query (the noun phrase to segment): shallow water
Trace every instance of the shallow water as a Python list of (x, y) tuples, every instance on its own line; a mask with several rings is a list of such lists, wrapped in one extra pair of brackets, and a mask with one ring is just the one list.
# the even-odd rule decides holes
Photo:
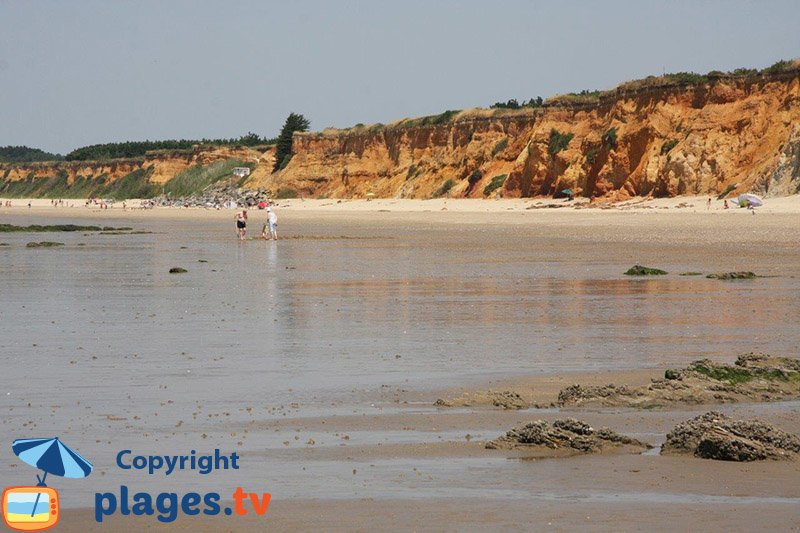
[[(736, 354), (753, 350), (796, 355), (800, 341), (799, 254), (796, 249), (774, 254), (734, 249), (728, 244), (675, 244), (648, 237), (646, 231), (634, 242), (615, 236), (615, 228), (595, 228), (564, 238), (529, 227), (473, 225), (400, 225), (394, 221), (282, 223), (281, 231), (289, 236), (354, 238), (301, 238), (270, 242), (237, 242), (229, 225), (213, 221), (118, 220), (106, 222), (155, 231), (144, 235), (3, 234), (0, 241), (11, 245), (0, 249), (0, 335), (2, 439), (58, 435), (109, 471), (117, 450), (128, 448), (186, 453), (189, 449), (260, 450), (275, 445), (274, 440), (229, 430), (229, 422), (264, 421), (272, 417), (321, 416), (344, 412), (370, 413), (395, 391), (433, 389), (510, 375), (681, 365), (701, 357), (731, 360)], [(621, 274), (635, 261), (676, 272), (744, 269), (781, 276), (748, 281), (728, 282), (673, 275), (652, 279), (631, 279)], [(261, 457), (251, 470), (295, 496), (304, 493), (293, 469)], [(26, 241), (53, 240), (67, 243), (59, 249), (25, 249)], [(19, 478), (19, 468), (4, 454), (0, 472)], [(320, 485), (341, 475), (337, 468), (320, 468)], [(6, 221), (22, 224), (42, 222), (33, 216)], [(173, 265), (188, 268), (187, 274), (167, 274)], [(93, 477), (92, 491), (104, 480)]]

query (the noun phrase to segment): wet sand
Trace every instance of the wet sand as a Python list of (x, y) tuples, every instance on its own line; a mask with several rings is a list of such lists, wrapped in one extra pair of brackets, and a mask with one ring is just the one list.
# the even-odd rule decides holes
[[(800, 315), (800, 212), (791, 198), (773, 212), (711, 211), (700, 209), (524, 209), (536, 201), (481, 202), (427, 211), (426, 204), (362, 202), (352, 209), (295, 201), (279, 209), (279, 232), (293, 238), (279, 243), (234, 242), (231, 211), (164, 209), (127, 211), (41, 207), (0, 209), (0, 222), (23, 224), (63, 221), (133, 226), (156, 233), (134, 236), (47, 234), (47, 239), (67, 242), (63, 250), (23, 250), (24, 243), (42, 235), (2, 234), (4, 321), (8, 331), (0, 340), (6, 375), (1, 381), (2, 440), (56, 433), (96, 461), (98, 471), (85, 482), (63, 482), (65, 511), (60, 530), (91, 530), (95, 522), (86, 507), (93, 492), (132, 482), (150, 490), (218, 490), (242, 484), (274, 493), (266, 518), (195, 522), (183, 516), (168, 528), (240, 531), (266, 525), (273, 530), (432, 530), (514, 529), (595, 530), (797, 530), (800, 517), (800, 464), (794, 462), (729, 463), (656, 455), (608, 455), (530, 460), (518, 451), (486, 450), (483, 444), (522, 422), (571, 416), (658, 445), (675, 424), (710, 409), (711, 405), (651, 410), (610, 408), (560, 409), (548, 407), (563, 387), (573, 383), (642, 385), (672, 367), (703, 357), (730, 362), (740, 353), (756, 350), (797, 357), (800, 341), (795, 318)], [(239, 475), (148, 480), (126, 476), (113, 466), (113, 453), (125, 446), (148, 452), (217, 447), (240, 450), (250, 470)], [(736, 417), (757, 417), (791, 433), (800, 433), (799, 402), (713, 406)], [(477, 397), (489, 390), (515, 390), (543, 409), (504, 410), (476, 400), (463, 407), (435, 408), (436, 398)], [(775, 277), (737, 283), (676, 275), (686, 271), (750, 270)], [(112, 517), (103, 527), (124, 530), (160, 528), (154, 517)], [(630, 279), (620, 274), (635, 262), (671, 271), (663, 279)], [(29, 363), (53, 367), (37, 377), (45, 396), (24, 386)], [(19, 484), (24, 466), (4, 455), (0, 473)], [(190, 272), (177, 280), (165, 272), (174, 265), (187, 265)]]

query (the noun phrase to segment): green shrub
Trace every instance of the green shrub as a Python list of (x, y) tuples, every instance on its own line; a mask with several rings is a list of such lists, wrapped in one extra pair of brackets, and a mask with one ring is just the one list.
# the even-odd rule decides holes
[(661, 151), (660, 151), (662, 155), (666, 155), (668, 153), (677, 145), (679, 141), (675, 139), (669, 139), (662, 144)]
[(525, 107), (536, 108), (542, 107), (543, 105), (543, 98), (540, 96), (535, 97), (537, 98), (532, 98), (528, 101), (521, 104)]
[(151, 166), (146, 169), (140, 168), (116, 180), (100, 191), (100, 196), (121, 200), (132, 198), (150, 198), (157, 195), (159, 191), (159, 186), (149, 181), (149, 177), (152, 173), (153, 169)]
[(758, 70), (756, 69), (742, 68), (737, 68), (731, 73), (737, 76), (753, 76), (758, 74)]
[(731, 192), (736, 188), (738, 184), (729, 184), (723, 192), (719, 195), (718, 194), (717, 200), (719, 200), (723, 199)]
[(507, 174), (503, 174), (493, 177), (490, 181), (490, 183), (486, 185), (483, 191), (483, 195), (487, 196), (497, 189), (502, 187), (508, 175)]
[(595, 146), (589, 149), (586, 155), (586, 159), (589, 164), (591, 165), (595, 163), (597, 155), (598, 155), (600, 151), (600, 147)]
[(452, 121), (455, 116), (461, 112), (460, 110), (448, 110), (438, 115), (434, 115), (405, 120), (398, 125), (401, 127), (413, 127), (444, 124)]
[(680, 72), (676, 73), (670, 73), (663, 76), (669, 81), (675, 82), (684, 85), (701, 85), (709, 82), (709, 78), (705, 75), (698, 74), (693, 72)]
[(604, 144), (612, 149), (616, 148), (617, 144), (617, 127), (613, 127), (608, 130), (605, 133), (601, 138), (603, 143)]
[(506, 102), (497, 102), (491, 105), (490, 108), (495, 109), (518, 109), (521, 107), (517, 99), (510, 99)]
[(431, 124), (442, 124), (446, 123), (451, 122), (454, 117), (461, 111), (459, 110), (446, 110), (446, 111), (438, 115), (431, 117), (427, 117), (430, 119), (429, 122)]
[(491, 156), (494, 157), (500, 152), (504, 150), (505, 150), (508, 145), (508, 138), (505, 138), (496, 143), (491, 152)]
[(775, 63), (769, 67), (763, 70), (767, 74), (775, 74), (789, 70), (792, 66), (792, 62), (784, 60), (780, 60)]
[[(233, 179), (233, 168), (240, 166), (254, 166), (238, 159), (227, 159), (229, 160), (219, 161), (206, 166), (198, 164), (187, 169), (177, 174), (164, 184), (163, 192), (174, 197), (182, 197), (197, 194), (204, 190), (208, 186), (227, 178)], [(239, 178), (236, 178), (236, 184), (238, 185)]]
[(482, 179), (483, 175), (480, 169), (475, 169), (468, 177), (468, 182), (470, 186), (471, 187), (475, 185), (477, 183)]
[(408, 180), (412, 179), (416, 177), (422, 173), (422, 169), (417, 166), (413, 164), (409, 166), (406, 176), (406, 180)]
[(279, 188), (275, 196), (276, 199), (288, 199), (297, 198), (298, 194), (296, 190), (289, 188)]
[(448, 193), (456, 184), (454, 180), (448, 179), (434, 192), (433, 197), (439, 197), (444, 195)]
[(291, 160), (292, 158), (292, 154), (291, 153), (285, 155), (278, 166), (278, 170), (282, 170), (286, 168)]
[(566, 148), (574, 135), (571, 133), (563, 133), (555, 129), (551, 129), (548, 147), (548, 151), (552, 157)]
[(537, 96), (521, 103), (516, 99), (511, 99), (505, 102), (497, 102), (489, 106), (492, 109), (519, 109), (527, 107), (530, 108), (538, 108), (542, 107), (544, 102), (542, 96)]

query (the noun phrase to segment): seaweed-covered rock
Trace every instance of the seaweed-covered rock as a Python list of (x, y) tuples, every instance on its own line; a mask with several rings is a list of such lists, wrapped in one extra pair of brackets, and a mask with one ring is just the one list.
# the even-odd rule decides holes
[(180, 267), (174, 267), (170, 268), (169, 273), (172, 274), (187, 273), (188, 271), (187, 269)]
[(661, 454), (692, 454), (698, 457), (718, 460), (739, 461), (750, 461), (768, 459), (795, 459), (800, 457), (800, 438), (757, 420), (733, 420), (722, 413), (711, 411), (677, 425), (668, 435), (661, 450)]
[(665, 275), (668, 273), (666, 271), (654, 268), (642, 266), (643, 265), (635, 265), (628, 270), (623, 274), (631, 276), (642, 276), (661, 275)]
[(733, 365), (752, 370), (757, 372), (769, 374), (778, 371), (786, 373), (796, 372), (800, 372), (800, 359), (784, 357), (777, 357), (766, 354), (750, 352), (751, 353), (739, 355)]
[(594, 453), (610, 448), (632, 447), (639, 451), (651, 448), (651, 445), (623, 435), (618, 434), (607, 428), (601, 428), (596, 430), (586, 423), (573, 418), (556, 419), (552, 425), (545, 421), (538, 420), (516, 427), (497, 439), (486, 443), (486, 448), (493, 449), (524, 449), (555, 450), (568, 451), (572, 453)]
[(50, 248), (55, 247), (64, 246), (64, 243), (59, 242), (45, 241), (39, 242), (30, 242), (26, 244), (26, 248)]
[(738, 271), (736, 272), (713, 273), (706, 276), (706, 278), (711, 279), (726, 280), (749, 279), (753, 279), (757, 277), (755, 273), (748, 271)]
[(558, 404), (562, 406), (622, 406), (651, 408), (674, 404), (728, 403), (742, 401), (775, 401), (800, 398), (800, 359), (750, 353), (740, 356), (733, 365), (705, 359), (693, 362), (683, 369), (666, 369), (663, 379), (654, 379), (647, 386), (633, 387), (612, 384), (601, 386), (572, 385), (561, 390), (558, 396)]

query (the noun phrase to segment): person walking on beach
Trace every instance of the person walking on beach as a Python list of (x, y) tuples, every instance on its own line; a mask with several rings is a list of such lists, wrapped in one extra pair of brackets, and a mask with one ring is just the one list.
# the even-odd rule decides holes
[(277, 215), (271, 207), (267, 207), (268, 217), (268, 221), (270, 236), (271, 240), (278, 240), (277, 233)]
[(237, 231), (240, 241), (244, 241), (246, 237), (247, 214), (247, 210), (245, 208), (242, 212), (235, 215), (235, 219)]

